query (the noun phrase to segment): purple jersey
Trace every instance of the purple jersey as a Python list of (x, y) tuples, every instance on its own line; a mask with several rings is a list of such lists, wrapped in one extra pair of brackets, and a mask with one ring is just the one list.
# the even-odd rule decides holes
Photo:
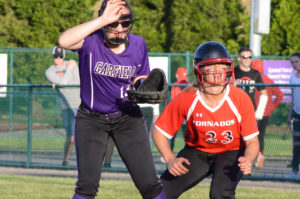
[(102, 113), (109, 113), (118, 111), (127, 106), (132, 106), (132, 103), (126, 102), (127, 95), (127, 91), (131, 89), (134, 78), (141, 75), (148, 75), (150, 71), (147, 47), (145, 41), (139, 36), (132, 34), (128, 35), (129, 42), (124, 52), (116, 54), (104, 45), (103, 32), (100, 30), (93, 33), (84, 39), (83, 46), (78, 50), (79, 58), (80, 81), (81, 93), (81, 99), (82, 103), (94, 111)]

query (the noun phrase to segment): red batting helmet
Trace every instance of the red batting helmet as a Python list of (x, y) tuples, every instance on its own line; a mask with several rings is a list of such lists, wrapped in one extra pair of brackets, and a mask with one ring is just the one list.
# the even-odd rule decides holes
[[(226, 48), (221, 43), (214, 41), (209, 41), (197, 46), (199, 47), (195, 50), (194, 57), (194, 72), (197, 78), (198, 82), (202, 83), (206, 81), (204, 79), (204, 75), (211, 74), (215, 73), (217, 71), (211, 71), (204, 73), (200, 68), (207, 65), (220, 64), (225, 64), (230, 66), (229, 69), (224, 71), (225, 74), (226, 72), (226, 78), (224, 79), (224, 83), (228, 83), (233, 81), (234, 79), (234, 64), (233, 60), (230, 59), (230, 56)], [(205, 82), (207, 83), (216, 83), (214, 82)]]

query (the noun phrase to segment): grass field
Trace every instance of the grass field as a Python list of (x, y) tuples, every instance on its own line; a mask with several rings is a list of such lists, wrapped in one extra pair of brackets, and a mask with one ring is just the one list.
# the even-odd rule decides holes
[[(1, 198), (12, 199), (71, 199), (73, 192), (76, 179), (67, 177), (38, 177), (28, 176), (6, 175), (0, 175), (0, 188)], [(127, 199), (137, 199), (141, 198), (132, 181), (124, 180), (108, 180), (106, 179), (101, 181), (101, 188), (99, 194), (95, 199), (114, 199), (118, 198)], [(286, 199), (288, 198), (293, 199), (300, 198), (300, 190), (284, 190), (261, 188), (242, 187), (238, 187), (236, 195), (238, 199)], [(179, 199), (208, 199), (209, 186), (207, 185), (200, 184), (182, 195)]]

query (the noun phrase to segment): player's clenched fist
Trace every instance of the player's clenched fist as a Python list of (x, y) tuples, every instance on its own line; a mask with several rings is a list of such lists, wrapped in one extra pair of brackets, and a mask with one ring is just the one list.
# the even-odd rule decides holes
[(168, 169), (170, 173), (174, 176), (179, 176), (185, 174), (189, 171), (187, 167), (183, 165), (190, 165), (190, 163), (188, 159), (181, 157), (177, 157), (179, 158), (172, 159), (169, 161), (168, 162)]
[(242, 156), (243, 157), (239, 157), (238, 162), (239, 162), (238, 167), (239, 165), (241, 172), (242, 170), (242, 173), (246, 175), (246, 174), (250, 174), (252, 170), (252, 164), (249, 160)]

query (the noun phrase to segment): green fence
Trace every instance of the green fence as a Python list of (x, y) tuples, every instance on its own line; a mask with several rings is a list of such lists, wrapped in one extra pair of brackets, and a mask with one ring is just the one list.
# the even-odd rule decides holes
[[(58, 104), (58, 89), (53, 89), (51, 84), (14, 84), (12, 85), (6, 85), (8, 91), (0, 94), (5, 94), (6, 96), (0, 98), (0, 108), (1, 112), (0, 119), (0, 166), (7, 166), (35, 168), (72, 169), (76, 169), (76, 160), (75, 151), (73, 150), (70, 160), (70, 164), (66, 166), (61, 165), (63, 157), (63, 150), (66, 133), (63, 127), (60, 111)], [(281, 103), (273, 113), (266, 131), (265, 140), (265, 150), (264, 154), (266, 158), (263, 168), (259, 169), (255, 168), (251, 176), (246, 176), (246, 178), (258, 179), (281, 180), (285, 180), (284, 176), (291, 172), (291, 168), (286, 167), (291, 162), (292, 152), (292, 138), (291, 131), (287, 124), (287, 119), (290, 106), (290, 100), (291, 96), (287, 95), (284, 98), (284, 103)], [(116, 149), (115, 149), (112, 160), (112, 168), (103, 168), (107, 171), (118, 172), (128, 172), (120, 158)], [(152, 147), (156, 169), (161, 173), (167, 166), (160, 160), (160, 155), (152, 142)], [(181, 130), (176, 138), (174, 152), (178, 152), (184, 145), (183, 134)], [(144, 112), (146, 121), (152, 121), (152, 113), (148, 112)], [(266, 86), (295, 87), (300, 85), (275, 85), (268, 84)], [(164, 108), (161, 104), (160, 111)], [(175, 85), (170, 84), (170, 88)], [(262, 86), (258, 84), (255, 86)]]

